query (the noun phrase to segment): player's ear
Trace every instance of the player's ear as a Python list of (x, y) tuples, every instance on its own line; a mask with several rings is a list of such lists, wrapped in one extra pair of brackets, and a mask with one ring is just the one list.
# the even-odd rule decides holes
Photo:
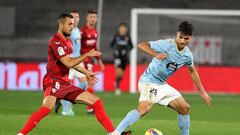
[(178, 30), (176, 33), (176, 37), (177, 37), (181, 34), (180, 33)]
[(63, 27), (63, 23), (61, 22), (58, 24), (59, 28), (62, 28)]

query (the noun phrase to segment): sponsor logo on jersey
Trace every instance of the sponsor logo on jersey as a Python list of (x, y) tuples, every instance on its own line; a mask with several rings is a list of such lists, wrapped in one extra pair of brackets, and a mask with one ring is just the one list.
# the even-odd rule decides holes
[(65, 53), (63, 47), (58, 47), (58, 49), (57, 49), (60, 56), (64, 55)]
[(173, 72), (176, 71), (177, 67), (177, 63), (175, 62), (171, 62), (167, 64), (166, 67), (167, 69)]
[(61, 43), (56, 41), (55, 40), (55, 44), (59, 45)]
[(88, 40), (86, 41), (87, 45), (93, 45), (97, 42), (96, 41), (95, 39), (90, 39), (92, 40)]

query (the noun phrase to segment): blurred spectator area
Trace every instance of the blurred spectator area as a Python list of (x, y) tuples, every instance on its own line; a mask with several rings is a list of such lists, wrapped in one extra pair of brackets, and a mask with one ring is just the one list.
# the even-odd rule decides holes
[[(97, 0), (79, 0), (75, 1), (59, 0), (0, 0), (0, 15), (1, 19), (0, 24), (0, 61), (46, 61), (47, 57), (47, 44), (50, 37), (57, 31), (56, 19), (60, 12), (69, 12), (73, 9), (79, 10), (81, 19), (80, 26), (84, 26), (86, 13), (88, 9), (97, 9)], [(199, 1), (195, 0), (181, 0), (183, 1), (175, 0), (167, 1), (145, 0), (104, 0), (103, 7), (102, 26), (100, 50), (104, 50), (103, 59), (106, 62), (113, 62), (112, 53), (109, 45), (111, 40), (116, 31), (117, 26), (121, 21), (130, 24), (130, 10), (133, 8), (179, 8), (190, 9), (194, 8), (199, 9), (240, 9), (240, 1), (236, 0), (230, 0), (227, 2), (223, 0), (216, 1), (212, 0), (203, 0)], [(240, 65), (240, 61), (235, 59), (232, 61), (226, 65)], [(239, 46), (235, 46), (229, 49), (235, 50), (239, 50)], [(144, 55), (140, 54), (139, 61), (145, 59)], [(240, 58), (240, 53), (236, 53), (234, 57)]]

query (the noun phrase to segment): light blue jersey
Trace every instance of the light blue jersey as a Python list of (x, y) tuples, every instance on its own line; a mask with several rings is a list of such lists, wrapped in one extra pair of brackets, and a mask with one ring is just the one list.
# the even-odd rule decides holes
[(71, 34), (70, 38), (73, 44), (73, 57), (79, 57), (80, 56), (81, 42), (81, 35), (80, 31), (78, 27), (74, 27), (71, 33)]
[(171, 76), (176, 70), (185, 65), (189, 66), (193, 66), (193, 56), (190, 50), (186, 45), (183, 50), (179, 51), (178, 51), (175, 39), (166, 39), (164, 40), (150, 41), (150, 48), (157, 52), (158, 53), (163, 53), (167, 55), (167, 58), (163, 59), (165, 60), (160, 60), (154, 57), (150, 63), (148, 67), (145, 71), (141, 76), (139, 82), (142, 83), (147, 83), (164, 84), (167, 78)]

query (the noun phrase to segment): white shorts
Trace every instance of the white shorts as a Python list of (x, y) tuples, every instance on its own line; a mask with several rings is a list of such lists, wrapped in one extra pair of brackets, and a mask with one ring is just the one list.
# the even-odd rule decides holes
[[(72, 68), (69, 69), (69, 74), (68, 78), (71, 80), (73, 80), (74, 77), (76, 77), (80, 78), (85, 77), (85, 74), (82, 73)], [(83, 66), (82, 63), (79, 65)]]
[(149, 83), (139, 83), (138, 86), (140, 94), (139, 102), (142, 101), (149, 101), (153, 103), (157, 103), (161, 105), (167, 106), (170, 102), (177, 98), (182, 96), (177, 90), (166, 83), (161, 85), (157, 84)]

